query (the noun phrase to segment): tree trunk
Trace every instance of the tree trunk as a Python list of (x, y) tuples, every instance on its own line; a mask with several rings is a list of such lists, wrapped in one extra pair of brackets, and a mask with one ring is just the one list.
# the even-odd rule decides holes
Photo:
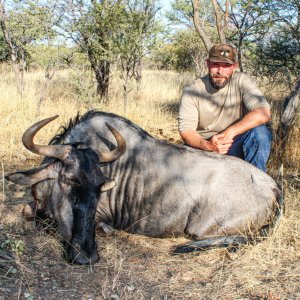
[(55, 73), (55, 70), (51, 70), (52, 61), (50, 60), (48, 63), (45, 73), (45, 81), (43, 87), (41, 91), (40, 97), (36, 107), (36, 114), (35, 116), (37, 120), (39, 117), (42, 103), (45, 100), (50, 83)]
[(16, 83), (17, 85), (17, 89), (20, 96), (22, 98), (24, 87), (24, 70), (21, 68), (20, 68), (19, 64), (12, 59), (12, 63), (15, 76)]
[(141, 90), (142, 71), (142, 66), (141, 59), (138, 59), (137, 63), (135, 65), (134, 72), (133, 74), (137, 84), (137, 89), (138, 91)]
[(242, 62), (241, 48), (238, 48), (237, 51), (238, 60), (239, 68), (241, 72), (244, 72), (244, 70)]
[[(16, 49), (15, 44), (16, 44), (10, 32), (7, 28), (6, 23), (6, 18), (7, 18), (4, 5), (4, 1), (0, 1), (0, 21), (1, 27), (4, 37), (4, 39), (8, 46), (11, 59), (12, 62), (16, 80), (18, 92), (22, 98), (24, 87), (24, 74), (26, 63), (26, 57), (24, 48), (20, 48), (19, 50)], [(20, 55), (21, 53), (21, 57), (20, 59)]]
[(123, 85), (123, 112), (125, 116), (127, 114), (128, 100), (128, 91), (127, 86), (128, 82), (128, 78), (126, 77), (124, 82)]
[(100, 61), (97, 66), (92, 66), (93, 70), (94, 70), (97, 83), (97, 95), (100, 96), (101, 100), (105, 102), (109, 101), (108, 100), (109, 76), (110, 74), (110, 62), (106, 61)]
[(193, 19), (196, 30), (204, 44), (205, 48), (208, 54), (210, 48), (212, 47), (212, 44), (203, 27), (199, 16), (199, 0), (192, 0), (193, 10)]
[(212, 0), (213, 7), (215, 12), (216, 22), (217, 29), (221, 44), (222, 43), (226, 43), (226, 40), (221, 20), (222, 20), (222, 16), (216, 0)]
[(289, 96), (285, 100), (283, 109), (284, 109), (283, 113), (281, 117), (280, 123), (277, 129), (275, 137), (277, 141), (276, 142), (277, 148), (280, 149), (280, 154), (277, 153), (276, 157), (279, 167), (283, 162), (290, 130), (292, 126), (297, 110), (299, 104), (300, 86), (300, 77), (299, 77), (294, 88)]

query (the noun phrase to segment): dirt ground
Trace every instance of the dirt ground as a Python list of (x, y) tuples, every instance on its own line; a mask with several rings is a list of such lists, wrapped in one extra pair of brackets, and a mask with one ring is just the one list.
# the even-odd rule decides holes
[[(31, 200), (30, 189), (7, 183), (3, 185), (5, 197), (1, 207), (0, 236), (0, 300), (11, 299), (174, 299), (300, 299), (300, 261), (299, 236), (300, 227), (299, 218), (300, 205), (299, 201), (300, 189), (298, 180), (291, 180), (287, 185), (287, 204), (286, 215), (282, 222), (281, 227), (273, 236), (254, 245), (243, 246), (238, 252), (230, 253), (223, 249), (177, 256), (171, 255), (170, 251), (173, 246), (185, 242), (185, 238), (156, 239), (120, 232), (112, 237), (102, 237), (97, 235), (98, 248), (101, 257), (100, 262), (92, 266), (76, 266), (66, 263), (57, 233), (51, 224), (46, 229), (42, 229), (33, 222), (25, 221), (22, 217), (22, 206)], [(18, 167), (9, 167), (16, 171)], [(294, 233), (287, 232), (290, 228)]]

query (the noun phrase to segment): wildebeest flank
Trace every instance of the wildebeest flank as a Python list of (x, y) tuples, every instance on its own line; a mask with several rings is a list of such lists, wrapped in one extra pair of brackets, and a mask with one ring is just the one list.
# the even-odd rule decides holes
[[(190, 252), (194, 247), (205, 248), (213, 245), (222, 246), (245, 241), (244, 236), (258, 232), (272, 222), (275, 213), (280, 214), (280, 191), (272, 178), (253, 166), (237, 158), (210, 153), (180, 145), (176, 145), (155, 139), (139, 127), (126, 119), (110, 113), (91, 111), (74, 121), (50, 142), (60, 147), (70, 147), (68, 151), (77, 155), (60, 157), (45, 152), (40, 154), (57, 158), (46, 158), (42, 166), (32, 171), (14, 173), (7, 176), (8, 179), (21, 184), (35, 184), (33, 188), (36, 200), (42, 202), (39, 206), (48, 207), (58, 224), (62, 235), (67, 241), (66, 251), (68, 260), (77, 263), (97, 262), (95, 240), (95, 220), (101, 230), (108, 234), (115, 229), (122, 229), (134, 233), (155, 237), (186, 235), (200, 241), (194, 241), (187, 245), (177, 248), (175, 252)], [(114, 138), (118, 140), (118, 153), (114, 158), (102, 163), (100, 168), (96, 160), (108, 151), (115, 151)], [(98, 186), (108, 183), (112, 187), (116, 181), (116, 186), (105, 193), (100, 193)], [(114, 133), (113, 129), (107, 130), (106, 123), (118, 130)], [(85, 181), (92, 183), (82, 188)], [(37, 179), (36, 172), (44, 174)], [(81, 236), (86, 234), (90, 237), (87, 239)], [(54, 169), (56, 176), (51, 175)], [(113, 182), (105, 178), (113, 178)]]

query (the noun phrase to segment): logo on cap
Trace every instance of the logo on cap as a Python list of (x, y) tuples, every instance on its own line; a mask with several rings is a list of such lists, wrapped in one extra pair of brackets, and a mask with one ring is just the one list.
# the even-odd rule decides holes
[(227, 51), (222, 51), (221, 54), (221, 56), (228, 57), (229, 56), (229, 52)]

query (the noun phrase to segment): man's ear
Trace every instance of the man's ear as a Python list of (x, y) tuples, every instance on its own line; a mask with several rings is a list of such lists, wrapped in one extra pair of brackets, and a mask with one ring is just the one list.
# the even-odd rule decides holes
[(55, 163), (50, 163), (52, 164), (48, 164), (40, 166), (39, 167), (23, 171), (20, 171), (8, 174), (4, 177), (9, 181), (11, 181), (20, 185), (26, 186), (30, 186), (40, 181), (47, 179), (52, 179), (56, 178), (58, 174), (56, 169), (55, 167)]
[(115, 187), (116, 186), (116, 182), (114, 180), (107, 178), (106, 177), (106, 182), (100, 186), (100, 191), (103, 192), (107, 191)]

